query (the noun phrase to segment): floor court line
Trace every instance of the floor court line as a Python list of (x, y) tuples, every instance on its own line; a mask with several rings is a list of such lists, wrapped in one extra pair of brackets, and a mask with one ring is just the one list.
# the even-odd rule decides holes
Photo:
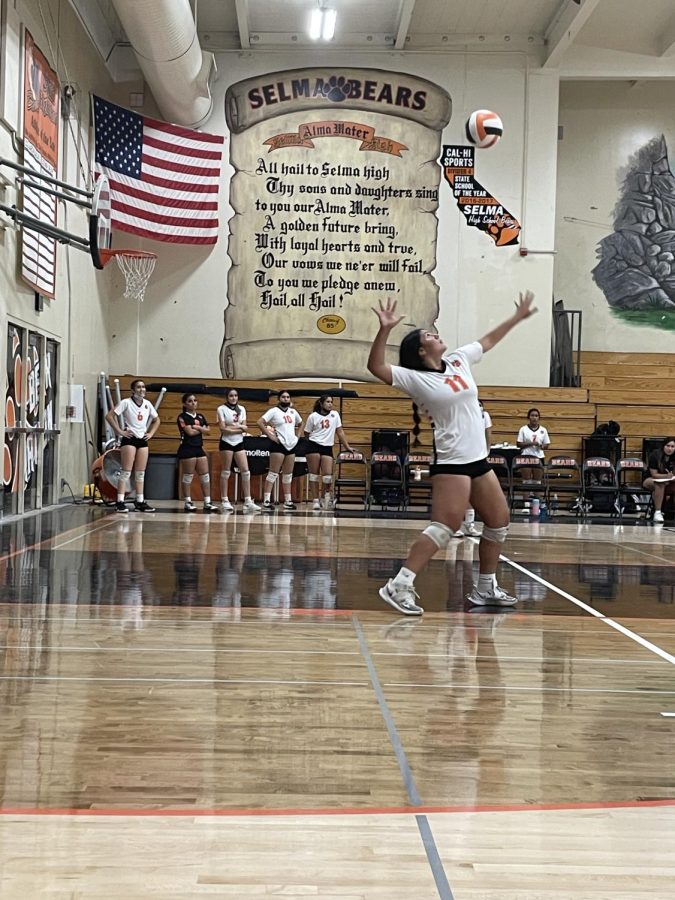
[[(6, 675), (0, 675), (0, 681), (29, 681), (54, 683), (65, 682), (177, 684), (181, 686), (226, 684), (231, 685), (258, 685), (367, 687), (369, 682), (347, 681), (324, 681), (257, 679), (176, 678), (156, 676), (59, 676), (37, 675)], [(631, 694), (643, 696), (668, 696), (675, 695), (675, 691), (644, 689), (603, 689), (562, 687), (562, 688), (536, 686), (532, 687), (507, 685), (483, 685), (480, 690), (522, 692), (580, 694)], [(383, 686), (391, 688), (460, 689), (475, 689), (475, 683), (444, 683), (385, 682)]]
[[(5, 644), (0, 647), (0, 652), (7, 650), (34, 650), (49, 651), (53, 653), (148, 653), (161, 652), (173, 654), (181, 653), (206, 654), (252, 655), (281, 656), (285, 655), (348, 656), (362, 656), (358, 651), (285, 649), (233, 649), (217, 647), (202, 647), (186, 648), (151, 646), (127, 646), (121, 645), (106, 647), (99, 646), (77, 647), (54, 645), (44, 645)], [(521, 662), (566, 662), (611, 665), (658, 665), (657, 660), (647, 660), (617, 657), (613, 658), (593, 657), (516, 656), (499, 654), (500, 661)], [(371, 651), (374, 657), (385, 657), (402, 658), (447, 659), (447, 654), (443, 653), (381, 651)], [(493, 658), (478, 654), (471, 658), (478, 660)]]
[(82, 539), (109, 526), (112, 522), (106, 521), (98, 526), (91, 528), (89, 523), (85, 523), (67, 530), (56, 535), (35, 543), (11, 552), (0, 557), (0, 563), (11, 559), (21, 555), (31, 550), (37, 549), (46, 545), (53, 541), (57, 540), (64, 535), (70, 534), (75, 531), (82, 531), (82, 529), (87, 529), (82, 533), (74, 536), (67, 541), (53, 546), (49, 549), (55, 550), (65, 546), (75, 540)]
[(294, 686), (369, 687), (368, 682), (354, 681), (330, 681), (255, 679), (234, 679), (200, 678), (191, 677), (183, 678), (152, 676), (59, 676), (37, 675), (0, 675), (0, 681), (29, 681), (54, 683), (63, 682), (110, 683), (130, 683), (175, 684), (185, 686), (193, 684), (222, 685), (281, 685)]
[(513, 568), (526, 575), (560, 596), (568, 600), (594, 617), (601, 620), (617, 631), (673, 665), (675, 665), (675, 656), (622, 625), (611, 618), (602, 614), (578, 598), (560, 588), (506, 556), (501, 554), (499, 558)]
[(567, 803), (529, 803), (496, 805), (418, 806), (397, 807), (293, 808), (262, 809), (258, 808), (179, 808), (175, 809), (139, 808), (66, 808), (0, 807), (0, 816), (28, 816), (43, 817), (54, 816), (75, 817), (82, 816), (119, 818), (124, 817), (149, 818), (184, 818), (293, 817), (341, 816), (352, 817), (372, 815), (390, 816), (430, 814), (449, 815), (471, 813), (569, 811), (675, 807), (675, 798), (654, 800), (626, 800)]

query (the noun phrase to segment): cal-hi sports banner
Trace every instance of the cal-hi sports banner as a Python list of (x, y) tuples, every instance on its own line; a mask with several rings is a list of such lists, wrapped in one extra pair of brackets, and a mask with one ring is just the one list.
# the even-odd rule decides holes
[(487, 233), (498, 247), (518, 244), (521, 226), (515, 217), (475, 179), (474, 148), (470, 146), (456, 146), (444, 145), (441, 160), (446, 181), (450, 185), (459, 208), (469, 225)]
[[(30, 33), (26, 29), (25, 34), (23, 109), (24, 133), (24, 164), (52, 178), (57, 178), (59, 131), (60, 84), (57, 75), (34, 42)], [(22, 278), (32, 287), (42, 295), (53, 298), (55, 294), (56, 262), (56, 241), (24, 226), (22, 230), (22, 251), (21, 268)], [(57, 198), (43, 191), (23, 186), (23, 210), (30, 215), (51, 225), (57, 225)]]
[(406, 73), (333, 67), (291, 70), (248, 79), (231, 86), (226, 93), (226, 115), (231, 134), (231, 163), (236, 173), (231, 180), (230, 201), (236, 215), (230, 220), (228, 295), (221, 366), (225, 378), (278, 378), (294, 376), (369, 378), (365, 365), (376, 324), (371, 308), (387, 296), (398, 300), (407, 322), (431, 329), (438, 314), (438, 286), (431, 274), (436, 265), (437, 211), (441, 171), (438, 163), (441, 131), (450, 119), (451, 99), (441, 87)]

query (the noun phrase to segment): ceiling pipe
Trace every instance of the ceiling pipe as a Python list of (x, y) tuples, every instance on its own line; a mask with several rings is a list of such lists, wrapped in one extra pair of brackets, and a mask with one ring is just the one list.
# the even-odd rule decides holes
[(145, 78), (164, 119), (172, 123), (194, 128), (202, 126), (211, 115), (213, 104), (210, 87), (216, 68), (213, 54), (203, 52), (199, 43), (196, 26), (188, 0), (112, 0), (115, 10), (134, 51)]

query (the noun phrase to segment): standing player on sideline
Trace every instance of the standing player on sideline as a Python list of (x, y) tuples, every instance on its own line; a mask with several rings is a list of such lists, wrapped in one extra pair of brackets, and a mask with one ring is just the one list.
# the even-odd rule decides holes
[(248, 433), (245, 408), (238, 403), (238, 391), (233, 388), (227, 391), (226, 403), (218, 407), (217, 412), (218, 422), (221, 433), (219, 445), (222, 466), (220, 479), (221, 495), (221, 510), (225, 513), (233, 512), (233, 508), (228, 496), (228, 486), (233, 459), (241, 475), (244, 499), (243, 512), (255, 512), (261, 509), (251, 498), (251, 476), (244, 447), (243, 439)]
[(207, 456), (203, 448), (203, 434), (210, 434), (210, 428), (204, 416), (197, 412), (198, 401), (194, 393), (186, 393), (182, 395), (183, 412), (176, 418), (181, 440), (177, 454), (177, 459), (182, 470), (181, 484), (185, 512), (194, 512), (196, 508), (191, 499), (191, 485), (196, 470), (200, 480), (204, 501), (203, 509), (205, 513), (218, 513), (218, 508), (211, 502), (210, 489), (210, 479)]
[[(129, 512), (124, 501), (133, 468), (134, 474), (136, 497), (134, 504), (136, 510), (142, 512), (155, 512), (154, 508), (144, 500), (144, 481), (149, 453), (148, 442), (154, 435), (159, 427), (160, 421), (157, 411), (151, 403), (145, 399), (146, 389), (143, 379), (135, 379), (131, 384), (132, 397), (124, 399), (106, 414), (106, 420), (120, 438), (121, 463), (122, 467), (118, 480), (116, 510), (119, 514)], [(119, 423), (118, 416), (122, 421), (122, 427)]]
[(333, 465), (333, 449), (336, 433), (342, 446), (349, 452), (354, 452), (346, 438), (339, 413), (333, 409), (333, 397), (327, 394), (319, 397), (314, 406), (314, 410), (308, 417), (304, 430), (309, 442), (305, 452), (309, 474), (310, 491), (313, 502), (313, 510), (320, 511), (322, 507), (319, 497), (319, 478), (324, 486), (324, 509), (332, 509), (332, 498), (331, 494)]
[[(464, 536), (477, 537), (481, 536), (475, 528), (475, 510), (470, 505), (466, 511), (464, 516), (464, 520), (459, 530), (455, 533), (455, 537), (464, 537)], [(491, 442), (492, 421), (490, 416), (485, 410), (481, 401), (478, 401), (482, 417), (485, 434), (486, 450), (488, 455), (490, 454)]]
[(270, 496), (281, 471), (284, 497), (283, 510), (291, 511), (297, 508), (292, 499), (291, 489), (295, 459), (295, 449), (298, 442), (298, 431), (303, 421), (296, 409), (292, 408), (291, 396), (288, 390), (283, 390), (279, 393), (277, 406), (270, 409), (257, 421), (262, 431), (270, 440), (270, 455), (269, 470), (265, 482), (264, 497), (262, 512), (274, 512), (274, 507)]
[(546, 428), (540, 424), (540, 411), (536, 408), (532, 408), (528, 410), (528, 423), (520, 428), (517, 438), (517, 444), (521, 451), (521, 456), (530, 456), (536, 458), (536, 464), (532, 468), (526, 467), (521, 471), (523, 479), (536, 480), (538, 471), (543, 464), (545, 456), (544, 452), (550, 445), (550, 438)]
[(479, 578), (467, 600), (474, 604), (484, 606), (512, 606), (518, 601), (497, 585), (496, 572), (501, 547), (508, 533), (509, 509), (496, 476), (486, 461), (485, 433), (477, 399), (478, 390), (470, 369), (515, 326), (534, 313), (532, 292), (528, 291), (516, 303), (515, 313), (479, 340), (451, 352), (436, 333), (418, 329), (405, 336), (400, 346), (398, 367), (385, 363), (385, 349), (389, 333), (405, 317), (396, 315), (396, 300), (374, 309), (380, 324), (369, 355), (368, 370), (380, 380), (406, 392), (434, 422), (434, 463), (431, 468), (432, 488), (431, 523), (411, 547), (404, 565), (379, 591), (380, 597), (399, 612), (408, 615), (421, 615), (424, 611), (416, 602), (419, 598), (414, 588), (414, 579), (439, 549), (444, 549), (459, 526), (468, 505), (473, 505), (485, 523), (479, 545)]

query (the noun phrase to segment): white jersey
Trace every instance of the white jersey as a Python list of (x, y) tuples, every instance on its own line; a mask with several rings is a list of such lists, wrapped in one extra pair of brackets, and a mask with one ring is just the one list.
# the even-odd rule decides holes
[(135, 402), (132, 398), (125, 398), (115, 406), (114, 411), (117, 416), (121, 417), (124, 429), (130, 430), (136, 438), (143, 439), (148, 430), (148, 424), (158, 418), (158, 413), (152, 404), (148, 401), (144, 399), (140, 405)]
[(521, 449), (521, 455), (528, 456), (532, 456), (543, 459), (545, 455), (542, 446), (550, 444), (550, 439), (546, 428), (540, 425), (537, 429), (532, 430), (529, 425), (525, 425), (520, 428), (517, 439), (518, 443), (535, 441), (536, 446), (528, 446)]
[(443, 357), (444, 371), (414, 370), (392, 365), (393, 386), (405, 391), (434, 423), (435, 462), (441, 464), (463, 464), (477, 461), (486, 457), (485, 444), (485, 429), (478, 401), (478, 389), (469, 367), (481, 359), (483, 351), (480, 342), (474, 342), (448, 353)]
[[(217, 408), (217, 418), (224, 424), (229, 426), (234, 425), (246, 426), (246, 411), (244, 407), (240, 405), (234, 410), (225, 403)], [(235, 446), (243, 440), (243, 433), (227, 433), (221, 432), (221, 441), (230, 445)]]
[(277, 438), (280, 444), (286, 449), (291, 450), (296, 446), (298, 439), (295, 430), (302, 422), (302, 418), (294, 408), (290, 407), (284, 411), (278, 406), (268, 410), (262, 417), (264, 421), (275, 429)]
[(314, 412), (310, 414), (305, 425), (305, 432), (310, 440), (320, 445), (330, 447), (334, 446), (336, 430), (342, 427), (341, 419), (338, 413), (334, 410), (328, 413), (324, 413)]
[[(483, 408), (481, 411), (484, 429), (485, 433), (493, 424), (490, 415)], [(487, 435), (485, 435), (486, 441), (486, 450), (489, 456), (490, 448), (487, 441)]]

